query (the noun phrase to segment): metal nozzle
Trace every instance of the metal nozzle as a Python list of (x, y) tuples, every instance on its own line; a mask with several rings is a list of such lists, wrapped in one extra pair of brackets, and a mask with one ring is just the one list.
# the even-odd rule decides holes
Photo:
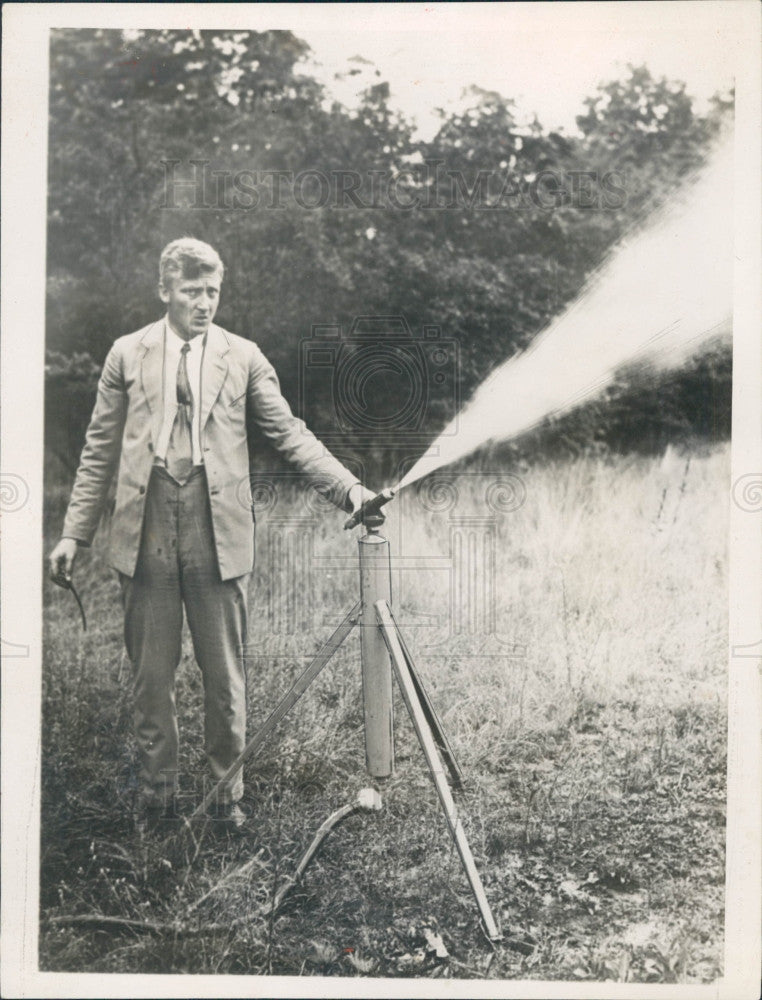
[(396, 489), (390, 487), (381, 491), (373, 497), (363, 503), (346, 522), (344, 526), (345, 530), (349, 530), (361, 524), (371, 527), (376, 527), (382, 523), (383, 518), (380, 514), (381, 507), (391, 501), (396, 493)]

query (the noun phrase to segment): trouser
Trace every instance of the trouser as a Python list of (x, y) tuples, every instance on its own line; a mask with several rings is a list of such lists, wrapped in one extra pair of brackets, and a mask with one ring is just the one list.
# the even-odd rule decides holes
[[(244, 653), (247, 623), (247, 575), (222, 582), (217, 563), (204, 466), (197, 467), (182, 487), (163, 468), (155, 466), (147, 490), (143, 533), (134, 577), (120, 575), (125, 621), (125, 641), (134, 676), (134, 720), (140, 767), (141, 796), (147, 804), (168, 803), (177, 790), (178, 770), (178, 729), (175, 696), (175, 672), (180, 660), (183, 605), (191, 634), (195, 656), (203, 676), (205, 749), (214, 782), (220, 779), (245, 746), (246, 700)], [(241, 771), (232, 781), (223, 785), (217, 797), (220, 804), (238, 801), (244, 792)]]

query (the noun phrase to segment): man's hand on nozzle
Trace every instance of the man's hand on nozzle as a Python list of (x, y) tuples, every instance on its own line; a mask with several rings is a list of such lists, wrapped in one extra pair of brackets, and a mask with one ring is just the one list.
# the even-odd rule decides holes
[(50, 576), (53, 582), (64, 588), (68, 588), (70, 583), (74, 564), (77, 555), (78, 543), (76, 539), (70, 538), (62, 538), (50, 554), (49, 559)]
[[(365, 502), (370, 500), (377, 496), (375, 492), (370, 490), (359, 482), (349, 489), (348, 498), (351, 505), (353, 514), (357, 512)], [(385, 515), (379, 511), (377, 515), (379, 519), (378, 524), (382, 524), (385, 519)]]
[(359, 509), (365, 501), (373, 498), (375, 494), (360, 483), (357, 483), (349, 489), (348, 497), (353, 513)]

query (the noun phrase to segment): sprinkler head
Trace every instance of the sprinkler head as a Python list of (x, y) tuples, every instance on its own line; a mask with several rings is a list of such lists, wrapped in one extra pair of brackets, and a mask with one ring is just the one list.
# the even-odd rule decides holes
[(344, 528), (348, 530), (362, 524), (371, 529), (377, 528), (382, 524), (384, 519), (380, 512), (382, 507), (393, 499), (396, 493), (394, 488), (389, 487), (383, 490), (362, 504), (345, 523)]

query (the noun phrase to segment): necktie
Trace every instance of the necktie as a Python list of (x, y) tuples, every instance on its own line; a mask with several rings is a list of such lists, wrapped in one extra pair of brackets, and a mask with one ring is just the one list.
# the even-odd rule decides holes
[(191, 429), (193, 416), (193, 398), (187, 371), (187, 355), (191, 346), (186, 342), (181, 349), (181, 357), (178, 366), (176, 384), (177, 410), (168, 446), (166, 460), (167, 469), (172, 477), (182, 486), (189, 477), (193, 466)]

